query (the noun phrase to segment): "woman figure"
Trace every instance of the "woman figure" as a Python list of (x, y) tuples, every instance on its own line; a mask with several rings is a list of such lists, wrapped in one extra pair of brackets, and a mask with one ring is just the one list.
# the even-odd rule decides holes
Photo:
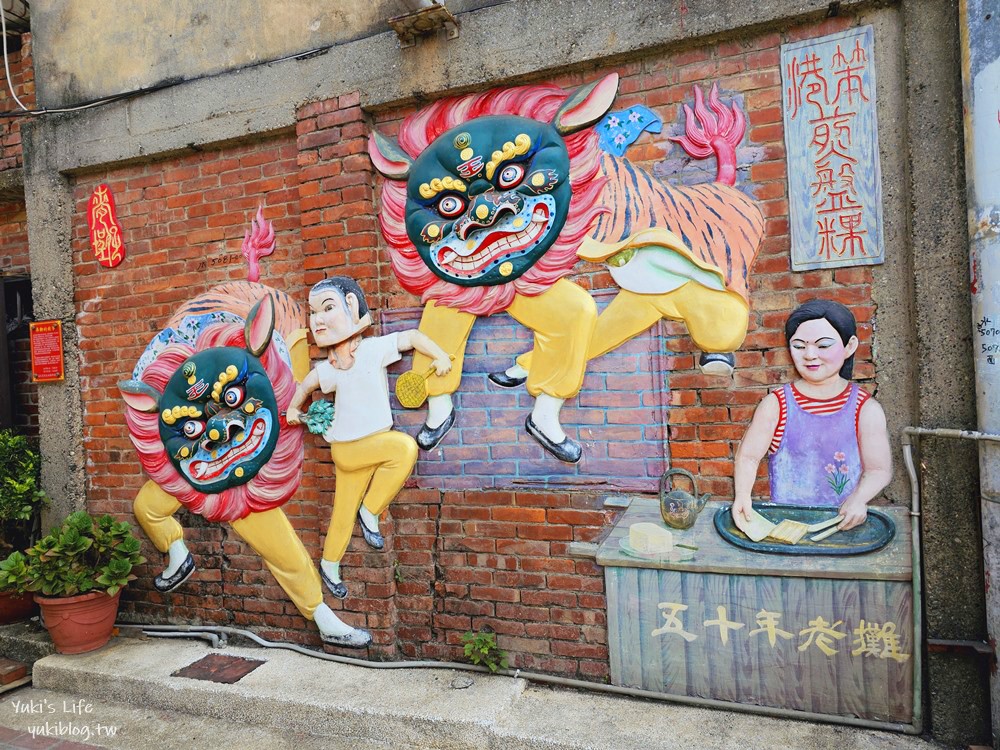
[(735, 494), (732, 514), (740, 528), (750, 521), (751, 493), (760, 460), (769, 455), (770, 502), (788, 505), (839, 505), (840, 530), (851, 529), (865, 522), (868, 503), (887, 486), (892, 477), (891, 454), (884, 412), (876, 400), (850, 380), (858, 342), (855, 318), (843, 304), (819, 299), (806, 302), (791, 313), (785, 325), (785, 334), (798, 379), (766, 395), (758, 407), (736, 454), (734, 473)]

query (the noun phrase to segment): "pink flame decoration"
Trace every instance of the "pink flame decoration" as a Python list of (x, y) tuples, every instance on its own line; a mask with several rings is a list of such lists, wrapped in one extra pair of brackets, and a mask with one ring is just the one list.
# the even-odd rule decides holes
[(727, 106), (720, 102), (718, 95), (718, 83), (713, 83), (709, 98), (710, 112), (705, 106), (701, 89), (697, 86), (692, 87), (695, 101), (694, 112), (688, 105), (684, 105), (686, 119), (684, 136), (669, 138), (681, 145), (688, 154), (697, 159), (704, 159), (715, 154), (718, 164), (717, 181), (731, 186), (735, 184), (736, 172), (736, 159), (735, 150), (746, 132), (746, 118), (736, 103)]
[(251, 229), (246, 232), (242, 246), (242, 253), (248, 264), (248, 280), (252, 282), (259, 282), (260, 275), (259, 258), (271, 255), (275, 248), (275, 232), (272, 224), (264, 219), (262, 206), (259, 206), (257, 213), (251, 224)]

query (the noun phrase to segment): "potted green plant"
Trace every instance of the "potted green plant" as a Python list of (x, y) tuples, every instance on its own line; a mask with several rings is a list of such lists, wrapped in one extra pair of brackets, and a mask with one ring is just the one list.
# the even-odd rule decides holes
[(133, 567), (146, 561), (140, 553), (140, 544), (127, 522), (117, 522), (108, 514), (95, 519), (85, 512), (79, 511), (69, 515), (62, 524), (24, 552), (14, 551), (0, 565), (0, 589), (35, 593), (35, 600), (41, 608), (44, 623), (58, 652), (67, 654), (91, 651), (104, 645), (110, 638), (116, 616), (121, 588), (134, 578)]
[[(2, 429), (0, 433), (0, 552), (5, 554), (14, 549), (23, 549), (32, 544), (39, 537), (41, 512), (47, 503), (47, 499), (40, 486), (40, 456), (33, 442), (28, 438), (9, 429)], [(37, 608), (30, 595), (11, 592), (0, 592), (0, 624), (6, 624), (26, 619), (36, 613)]]

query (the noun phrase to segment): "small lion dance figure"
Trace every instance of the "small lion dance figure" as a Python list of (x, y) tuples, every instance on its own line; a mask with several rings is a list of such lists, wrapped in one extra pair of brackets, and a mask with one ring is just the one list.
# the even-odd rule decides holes
[(173, 516), (182, 506), (212, 522), (226, 521), (258, 553), (304, 617), (315, 621), (326, 644), (363, 648), (372, 641), (369, 632), (346, 625), (323, 602), (320, 579), (305, 548), (281, 508), (299, 487), (303, 457), (303, 429), (289, 426), (283, 416), (297, 383), (308, 371), (308, 349), (301, 307), (286, 294), (257, 282), (256, 258), (273, 250), (273, 232), (258, 211), (258, 219), (244, 244), (252, 281), (223, 284), (185, 303), (148, 345), (128, 380), (118, 384), (127, 406), (127, 423), (142, 466), (150, 477), (133, 502), (136, 519), (159, 551), (168, 555), (168, 567), (153, 581), (157, 590), (166, 593), (178, 588), (195, 572), (194, 560), (184, 542), (184, 530)]

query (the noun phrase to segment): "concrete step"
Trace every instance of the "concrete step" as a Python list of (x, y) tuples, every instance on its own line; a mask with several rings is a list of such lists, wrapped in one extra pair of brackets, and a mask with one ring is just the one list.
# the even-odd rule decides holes
[[(34, 688), (76, 700), (95, 705), (90, 723), (112, 724), (133, 711), (150, 718), (150, 731), (133, 734), (130, 743), (105, 747), (207, 749), (256, 747), (242, 740), (229, 743), (228, 738), (251, 729), (294, 740), (296, 749), (310, 748), (306, 740), (327, 742), (323, 747), (402, 748), (422, 750), (704, 750), (770, 748), (822, 750), (923, 750), (939, 747), (923, 739), (879, 731), (772, 718), (585, 692), (538, 687), (521, 679), (442, 669), (374, 669), (325, 661), (284, 650), (234, 647), (215, 649), (201, 641), (119, 638), (100, 651), (78, 656), (48, 656), (34, 664)], [(213, 652), (265, 662), (232, 685), (172, 675)], [(25, 726), (32, 716), (15, 712), (12, 702), (21, 691), (3, 697), (0, 725)], [(171, 735), (168, 721), (156, 724), (160, 715), (184, 718), (185, 733)], [(58, 703), (48, 720), (72, 720)], [(289, 744), (260, 745), (284, 749)]]
[(30, 621), (0, 626), (0, 656), (23, 662), (30, 665), (39, 659), (55, 653), (55, 649), (46, 631), (38, 622), (37, 617)]
[[(82, 747), (116, 748), (122, 750), (198, 750), (202, 748), (216, 750), (397, 750), (396, 746), (352, 740), (337, 741), (331, 738), (274, 729), (251, 722), (240, 724), (151, 707), (140, 707), (80, 697), (73, 694), (27, 687), (3, 696), (0, 706), (0, 749), (23, 750), (43, 748), (59, 750)], [(43, 713), (27, 713), (24, 709), (30, 706), (39, 707)]]

